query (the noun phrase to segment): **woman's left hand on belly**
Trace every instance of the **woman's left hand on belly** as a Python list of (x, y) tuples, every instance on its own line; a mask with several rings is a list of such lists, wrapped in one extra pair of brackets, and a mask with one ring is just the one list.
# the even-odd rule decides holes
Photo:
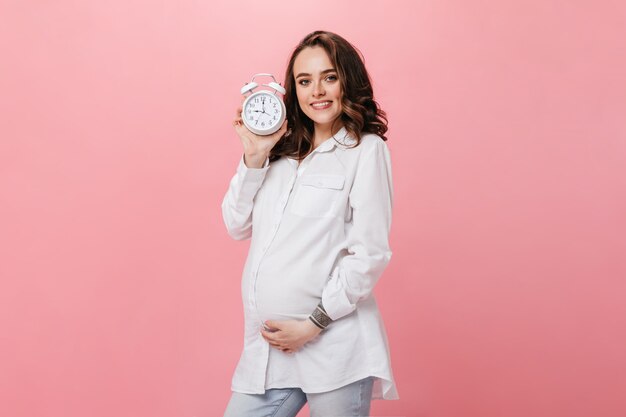
[(265, 340), (273, 347), (287, 353), (291, 353), (295, 352), (308, 342), (316, 337), (322, 330), (310, 321), (312, 320), (271, 320), (265, 321), (265, 326), (270, 330), (262, 329), (261, 333)]

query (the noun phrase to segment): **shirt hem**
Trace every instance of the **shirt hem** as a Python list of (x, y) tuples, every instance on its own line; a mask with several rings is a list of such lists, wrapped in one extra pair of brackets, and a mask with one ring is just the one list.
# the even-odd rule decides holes
[[(322, 393), (334, 390), (368, 377), (373, 377), (381, 380), (381, 384), (384, 384), (388, 386), (386, 390), (383, 388), (381, 392), (372, 394), (372, 400), (394, 400), (399, 399), (395, 385), (395, 383), (391, 378), (375, 372), (368, 372), (370, 373), (359, 374), (345, 379), (340, 382), (331, 384), (324, 386), (316, 386), (312, 387), (304, 385), (298, 386), (305, 393), (309, 393), (313, 394), (318, 393)], [(266, 385), (265, 389), (277, 389), (294, 388), (293, 384), (270, 383)], [(237, 391), (243, 393), (249, 393), (251, 392)], [(263, 391), (259, 393), (265, 393)]]

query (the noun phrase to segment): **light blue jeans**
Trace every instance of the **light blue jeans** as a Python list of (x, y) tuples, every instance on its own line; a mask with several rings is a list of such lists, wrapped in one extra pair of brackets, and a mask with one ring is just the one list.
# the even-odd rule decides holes
[(273, 389), (266, 390), (265, 394), (245, 394), (233, 392), (223, 417), (295, 417), (308, 400), (311, 417), (369, 417), (373, 380), (371, 376), (332, 391), (322, 393), (306, 394), (299, 388)]

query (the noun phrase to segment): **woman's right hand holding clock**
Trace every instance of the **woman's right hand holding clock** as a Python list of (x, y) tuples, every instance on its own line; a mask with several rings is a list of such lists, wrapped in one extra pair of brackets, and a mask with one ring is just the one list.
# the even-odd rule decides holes
[(271, 150), (287, 130), (287, 120), (284, 121), (280, 129), (271, 135), (263, 136), (252, 133), (244, 124), (241, 115), (243, 108), (240, 106), (237, 110), (236, 117), (233, 121), (233, 126), (241, 141), (244, 148), (244, 163), (249, 168), (262, 168)]

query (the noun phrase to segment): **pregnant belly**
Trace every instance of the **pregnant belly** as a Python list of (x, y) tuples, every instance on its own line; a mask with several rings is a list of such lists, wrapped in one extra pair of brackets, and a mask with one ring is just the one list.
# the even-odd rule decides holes
[(259, 274), (256, 284), (256, 300), (257, 310), (260, 316), (261, 320), (273, 320), (306, 319), (316, 307), (321, 299), (323, 284), (307, 278), (306, 276), (294, 277), (296, 276), (264, 275)]

